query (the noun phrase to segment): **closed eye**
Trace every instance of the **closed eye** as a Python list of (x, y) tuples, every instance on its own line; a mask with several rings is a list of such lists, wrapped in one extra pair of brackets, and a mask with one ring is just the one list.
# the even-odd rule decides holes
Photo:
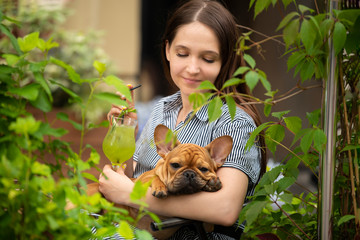
[(200, 171), (204, 173), (208, 171), (208, 169), (204, 167), (202, 167), (198, 169), (200, 170)]
[(187, 54), (176, 53), (177, 56), (180, 57), (187, 57), (189, 55)]
[(215, 60), (203, 58), (204, 61), (208, 63), (214, 63), (215, 61)]

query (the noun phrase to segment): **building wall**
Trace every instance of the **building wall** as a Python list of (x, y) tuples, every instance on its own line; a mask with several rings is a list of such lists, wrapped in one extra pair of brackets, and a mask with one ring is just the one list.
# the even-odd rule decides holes
[(69, 29), (74, 30), (85, 31), (91, 29), (103, 31), (104, 35), (101, 45), (106, 52), (115, 64), (120, 76), (124, 78), (129, 78), (132, 80), (138, 75), (139, 69), (140, 43), (140, 0), (73, 0), (67, 2), (67, 7), (73, 10), (73, 14), (70, 16), (65, 25)]

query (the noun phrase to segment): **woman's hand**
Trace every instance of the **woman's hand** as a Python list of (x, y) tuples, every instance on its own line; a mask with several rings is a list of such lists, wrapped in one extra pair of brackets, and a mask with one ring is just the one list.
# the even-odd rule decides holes
[[(127, 104), (128, 102), (128, 107), (123, 106), (113, 105), (107, 115), (107, 118), (111, 125), (111, 120), (112, 116), (119, 116), (125, 108), (126, 109), (134, 109), (135, 105), (134, 96), (134, 91), (131, 91), (131, 95), (132, 101), (130, 101), (123, 96), (120, 92), (116, 92), (117, 96), (118, 94), (122, 100), (126, 100)], [(130, 112), (126, 115), (129, 117), (135, 119), (137, 119), (137, 114), (134, 112)], [(129, 83), (128, 88), (130, 89), (133, 87)]]
[(100, 175), (99, 180), (99, 190), (105, 197), (105, 198), (111, 202), (119, 204), (123, 204), (127, 205), (129, 202), (129, 196), (132, 191), (134, 184), (125, 174), (122, 168), (119, 168), (116, 173), (112, 168), (111, 165), (104, 165), (103, 171)]

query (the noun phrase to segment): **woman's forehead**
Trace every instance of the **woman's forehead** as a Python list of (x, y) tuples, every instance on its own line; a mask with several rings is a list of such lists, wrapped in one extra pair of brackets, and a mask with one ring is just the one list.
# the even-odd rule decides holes
[(182, 26), (178, 29), (171, 45), (177, 48), (188, 49), (197, 48), (201, 48), (205, 51), (216, 54), (220, 55), (220, 44), (218, 39), (216, 35), (212, 29), (206, 25), (199, 22), (193, 22)]

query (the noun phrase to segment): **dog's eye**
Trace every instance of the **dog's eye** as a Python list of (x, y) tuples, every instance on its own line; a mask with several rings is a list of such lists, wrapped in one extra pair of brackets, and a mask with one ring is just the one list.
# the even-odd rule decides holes
[(178, 163), (171, 163), (170, 165), (175, 169), (180, 168), (180, 164)]
[(208, 169), (204, 167), (202, 167), (198, 169), (200, 170), (200, 171), (204, 173), (208, 171)]

